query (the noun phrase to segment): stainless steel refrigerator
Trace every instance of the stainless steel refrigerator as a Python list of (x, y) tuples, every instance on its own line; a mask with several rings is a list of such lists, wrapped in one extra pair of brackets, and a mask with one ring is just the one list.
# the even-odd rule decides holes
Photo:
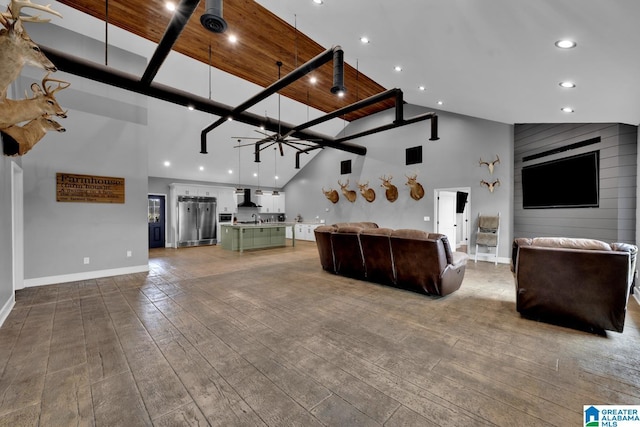
[(178, 196), (178, 247), (216, 244), (216, 198), (212, 197), (204, 197)]

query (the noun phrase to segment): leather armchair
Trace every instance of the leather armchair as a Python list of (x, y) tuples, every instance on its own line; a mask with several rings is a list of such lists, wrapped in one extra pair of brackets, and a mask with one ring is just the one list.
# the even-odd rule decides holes
[(452, 252), (448, 240), (445, 235), (417, 230), (400, 229), (395, 231), (391, 234), (390, 239), (396, 274), (396, 286), (408, 288), (432, 295), (444, 296), (456, 291), (460, 287), (465, 273), (468, 254), (459, 252)]
[(511, 270), (514, 274), (516, 289), (516, 308), (524, 317), (565, 325), (582, 329), (586, 327), (602, 330), (623, 331), (628, 298), (635, 275), (637, 246), (623, 243), (608, 243), (591, 239), (561, 238), (516, 238), (513, 243)]

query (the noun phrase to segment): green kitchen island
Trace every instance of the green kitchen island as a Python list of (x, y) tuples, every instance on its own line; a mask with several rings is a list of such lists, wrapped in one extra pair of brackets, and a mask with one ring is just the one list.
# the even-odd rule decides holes
[(286, 228), (291, 226), (292, 232), (292, 246), (295, 246), (295, 228), (293, 223), (262, 223), (252, 224), (221, 224), (221, 247), (224, 249), (242, 252), (249, 249), (258, 249), (274, 247), (281, 247), (286, 245)]

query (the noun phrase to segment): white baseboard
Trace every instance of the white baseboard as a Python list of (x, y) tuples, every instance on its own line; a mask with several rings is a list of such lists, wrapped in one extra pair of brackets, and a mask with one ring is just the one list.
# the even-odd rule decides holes
[(94, 279), (98, 278), (137, 273), (150, 271), (149, 270), (148, 264), (135, 266), (104, 270), (91, 271), (64, 275), (52, 276), (28, 279), (24, 279), (24, 287), (33, 287), (47, 285)]
[(640, 305), (640, 288), (639, 290), (637, 286), (636, 287), (634, 290), (634, 295), (633, 295), (637, 303)]
[(15, 304), (15, 297), (16, 296), (12, 295), (11, 296), (0, 310), (0, 327), (2, 326), (4, 322), (7, 318)]
[[(478, 254), (478, 261), (481, 261), (490, 262), (494, 263), (496, 259), (493, 255), (490, 255)], [(511, 262), (511, 258), (507, 257), (497, 257), (497, 262), (500, 264), (510, 264)], [(471, 262), (475, 260), (475, 254), (469, 254)]]

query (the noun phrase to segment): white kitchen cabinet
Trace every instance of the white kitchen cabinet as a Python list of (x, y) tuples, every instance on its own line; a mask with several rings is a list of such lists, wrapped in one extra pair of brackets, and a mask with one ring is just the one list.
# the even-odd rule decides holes
[(258, 209), (260, 214), (261, 213), (272, 213), (273, 211), (273, 198), (271, 194), (261, 194), (263, 195), (256, 196), (256, 202), (259, 207)]
[(285, 213), (285, 194), (281, 192), (278, 196), (274, 196), (271, 194), (265, 194), (258, 196), (257, 200), (257, 204), (260, 205), (259, 212), (267, 214), (276, 213)]
[(237, 201), (234, 188), (219, 188), (218, 190), (217, 209), (218, 213), (233, 213), (237, 212)]
[(315, 236), (314, 232), (316, 227), (323, 224), (317, 224), (297, 223), (294, 225), (295, 229), (295, 236), (296, 240), (315, 241)]
[(275, 213), (285, 213), (285, 193), (280, 192), (278, 196), (272, 196), (272, 212)]

